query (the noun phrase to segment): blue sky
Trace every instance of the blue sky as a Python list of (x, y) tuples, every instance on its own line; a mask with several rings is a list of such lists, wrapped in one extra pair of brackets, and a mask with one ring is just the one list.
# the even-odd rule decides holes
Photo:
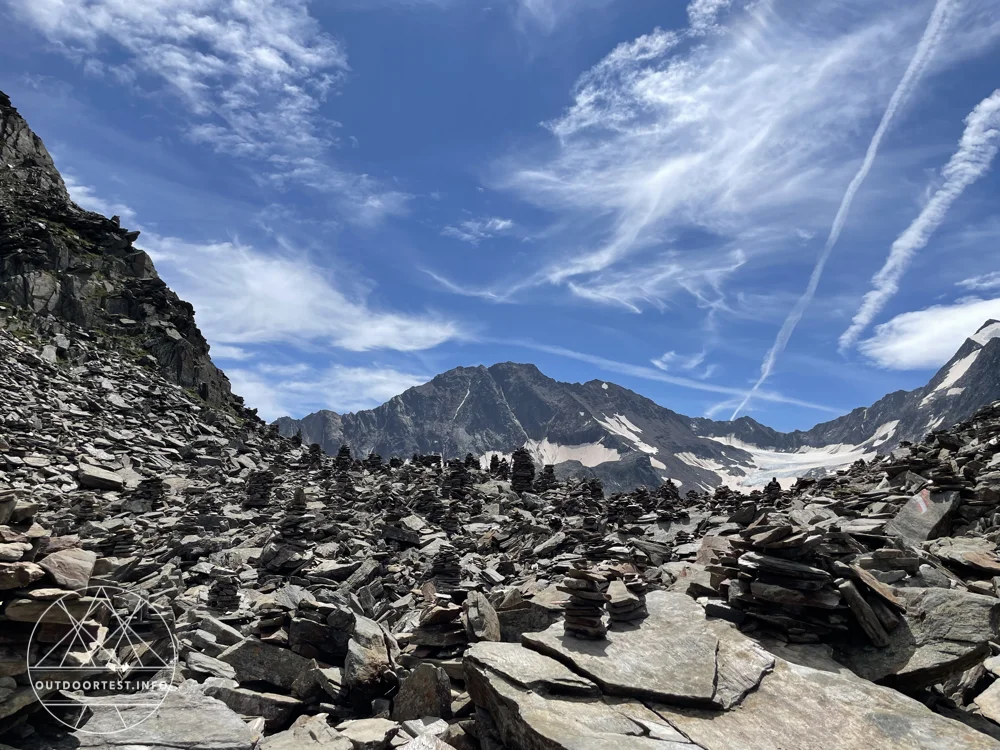
[(681, 413), (726, 418), (743, 412), (779, 429), (805, 428), (898, 389), (920, 386), (986, 318), (1000, 316), (1000, 180), (994, 162), (1000, 138), (1000, 17), (995, 0), (752, 0), (0, 0), (0, 22), (15, 28), (0, 52), (0, 84), (47, 143), (80, 205), (123, 217), (170, 286), (195, 305), (198, 322), (235, 387), (264, 417), (371, 407), (451, 366), (533, 361), (554, 379), (611, 379)]

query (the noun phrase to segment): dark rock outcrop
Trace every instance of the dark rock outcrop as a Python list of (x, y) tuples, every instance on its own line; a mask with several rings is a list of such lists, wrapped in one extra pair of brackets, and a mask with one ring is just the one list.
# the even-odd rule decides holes
[(134, 245), (140, 233), (121, 227), (117, 217), (108, 218), (82, 209), (72, 202), (64, 183), (41, 139), (33, 132), (4, 93), (0, 92), (0, 302), (27, 309), (42, 319), (52, 318), (101, 333), (110, 345), (143, 359), (167, 379), (194, 391), (213, 407), (235, 406), (228, 379), (211, 361), (208, 344), (196, 325), (192, 306), (177, 297), (157, 274), (149, 255)]

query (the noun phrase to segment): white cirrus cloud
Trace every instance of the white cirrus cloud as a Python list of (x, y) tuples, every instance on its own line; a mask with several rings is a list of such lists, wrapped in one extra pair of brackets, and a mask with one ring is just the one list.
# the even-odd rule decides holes
[(516, 20), (523, 29), (535, 30), (548, 34), (556, 30), (560, 23), (575, 13), (602, 8), (611, 4), (614, 0), (513, 0), (515, 8)]
[(853, 345), (861, 334), (897, 292), (900, 282), (914, 255), (926, 246), (934, 232), (944, 221), (949, 210), (967, 188), (987, 173), (1000, 147), (1000, 88), (976, 106), (966, 119), (966, 126), (956, 151), (942, 170), (942, 183), (913, 222), (894, 241), (884, 264), (872, 279), (873, 289), (866, 294), (851, 324), (839, 339), (839, 346), (842, 351)]
[(958, 281), (956, 285), (971, 290), (980, 291), (1000, 288), (1000, 271), (995, 271)]
[(248, 404), (254, 407), (264, 419), (270, 421), (282, 416), (299, 417), (326, 408), (339, 413), (352, 412), (376, 407), (409, 388), (429, 381), (429, 376), (403, 372), (391, 367), (377, 365), (363, 366), (347, 366), (338, 364), (317, 370), (310, 367), (287, 366), (276, 368), (240, 368), (226, 370), (235, 392), (242, 395)]
[(308, 185), (336, 193), (345, 200), (344, 211), (350, 218), (361, 206), (364, 219), (398, 212), (404, 194), (385, 188), (366, 176), (345, 174), (330, 162), (327, 151), (337, 143), (338, 123), (320, 112), (329, 94), (337, 89), (350, 70), (345, 49), (312, 18), (306, 0), (8, 0), (18, 17), (91, 74), (106, 76), (122, 85), (150, 92), (166, 91), (176, 96), (187, 112), (181, 119), (187, 138), (243, 160), (253, 159), (262, 178), (280, 183), (299, 178)]
[[(265, 252), (235, 240), (201, 243), (145, 231), (137, 244), (147, 250), (171, 288), (197, 310), (197, 324), (210, 342), (242, 350), (253, 344), (286, 344), (302, 348), (331, 347), (357, 352), (382, 349), (406, 352), (424, 350), (463, 336), (463, 330), (457, 323), (436, 314), (421, 312), (408, 313), (378, 309), (367, 301), (367, 284), (318, 266), (305, 253), (297, 252), (278, 237), (278, 247)], [(135, 215), (128, 207), (98, 198), (93, 189), (70, 181), (71, 197), (84, 208), (103, 212), (115, 207), (123, 215)]]
[[(802, 238), (825, 230), (859, 164), (858, 122), (881, 115), (907, 66), (927, 21), (927, 6), (909, 3), (869, 4), (861, 14), (852, 0), (805, 4), (779, 1), (746, 5), (720, 19), (726, 33), (692, 36), (691, 32), (658, 29), (619, 45), (578, 80), (568, 109), (544, 125), (555, 138), (531, 152), (513, 155), (499, 165), (496, 183), (557, 217), (541, 248), (543, 265), (533, 277), (490, 289), (503, 298), (531, 285), (557, 284), (593, 301), (630, 307), (659, 306), (673, 295), (711, 288), (714, 282), (694, 280), (702, 269), (717, 278), (719, 268), (733, 268), (732, 253), (738, 247), (746, 264), (802, 257)], [(655, 269), (665, 246), (677, 249), (671, 261), (681, 270), (663, 277), (654, 292), (629, 293), (633, 285), (615, 282), (644, 265)], [(673, 241), (694, 231), (703, 239), (691, 244)], [(716, 299), (707, 309), (716, 310), (724, 303)]]
[(447, 226), (442, 230), (441, 234), (475, 245), (483, 241), (509, 232), (514, 226), (513, 220), (496, 217), (484, 217), (464, 221), (457, 224)]
[(687, 7), (687, 12), (691, 30), (697, 33), (703, 33), (717, 27), (717, 17), (731, 5), (732, 0), (692, 0)]
[(898, 315), (887, 322), (875, 327), (873, 335), (857, 344), (860, 352), (880, 367), (899, 370), (935, 368), (944, 364), (951, 358), (966, 339), (974, 335), (987, 320), (1000, 318), (1000, 298), (987, 299), (971, 298), (946, 305), (938, 305)]
[(846, 223), (853, 201), (872, 168), (880, 146), (898, 111), (904, 107), (914, 92), (945, 34), (956, 12), (957, 0), (937, 0), (926, 26), (900, 82), (896, 87), (869, 143), (863, 160), (843, 195), (826, 241), (810, 276), (804, 292), (790, 311), (763, 360), (759, 377), (747, 398), (733, 412), (731, 420), (735, 419), (756, 392), (770, 376), (778, 359), (787, 346), (795, 330), (815, 296), (826, 265)]

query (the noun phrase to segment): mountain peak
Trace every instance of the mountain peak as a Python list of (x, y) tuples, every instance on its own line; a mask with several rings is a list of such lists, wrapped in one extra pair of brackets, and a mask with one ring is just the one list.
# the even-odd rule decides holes
[(228, 378), (211, 363), (208, 343), (196, 325), (192, 305), (178, 298), (157, 275), (150, 256), (134, 245), (140, 234), (122, 227), (118, 219), (83, 210), (73, 203), (63, 180), (41, 138), (35, 134), (5, 94), (0, 94), (0, 301), (26, 311), (23, 324), (56, 334), (61, 320), (101, 334), (107, 343), (139, 358), (169, 380), (197, 392), (209, 405), (242, 408), (242, 399), (233, 400)]
[(994, 319), (990, 319), (983, 324), (971, 338), (977, 343), (984, 346), (991, 340), (996, 338), (1000, 338), (1000, 322)]

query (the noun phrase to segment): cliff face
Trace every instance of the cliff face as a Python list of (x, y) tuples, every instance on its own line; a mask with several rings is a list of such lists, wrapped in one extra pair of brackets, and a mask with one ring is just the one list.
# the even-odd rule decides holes
[(47, 329), (62, 319), (104, 336), (109, 345), (148, 359), (147, 363), (173, 382), (192, 390), (214, 407), (241, 406), (243, 400), (233, 397), (228, 379), (211, 361), (208, 344), (196, 325), (192, 306), (177, 297), (158, 276), (149, 255), (134, 245), (140, 233), (121, 227), (117, 216), (109, 218), (81, 209), (72, 202), (61, 176), (41, 139), (33, 132), (4, 93), (0, 92), (0, 302), (31, 311), (34, 319), (47, 321)]

